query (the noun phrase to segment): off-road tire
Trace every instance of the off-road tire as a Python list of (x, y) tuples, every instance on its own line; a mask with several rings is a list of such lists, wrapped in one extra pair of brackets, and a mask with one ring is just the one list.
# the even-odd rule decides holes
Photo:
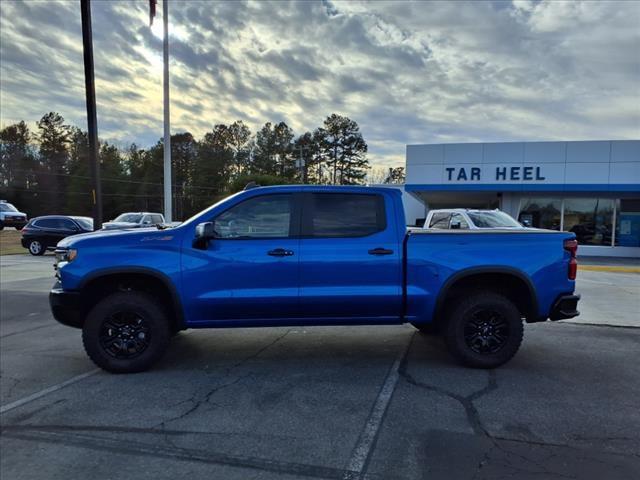
[[(90, 358), (96, 365), (105, 370), (114, 373), (132, 373), (145, 371), (157, 362), (166, 351), (171, 335), (167, 314), (158, 301), (150, 295), (140, 292), (118, 292), (110, 295), (101, 300), (89, 313), (83, 326), (82, 337), (84, 348)], [(148, 346), (133, 358), (117, 358), (108, 352), (101, 339), (104, 335), (105, 323), (124, 312), (128, 315), (138, 316), (143, 319), (148, 330)]]
[[(489, 291), (476, 291), (459, 301), (451, 309), (444, 327), (444, 339), (448, 350), (457, 361), (468, 367), (489, 369), (498, 367), (511, 359), (519, 349), (523, 336), (523, 324), (520, 312), (514, 303), (502, 295)], [(465, 332), (469, 332), (477, 322), (478, 315), (491, 317), (492, 313), (498, 315), (503, 321), (505, 326), (501, 331), (506, 339), (502, 345), (497, 351), (480, 353), (474, 350), (465, 337)], [(467, 338), (474, 336), (467, 334)]]

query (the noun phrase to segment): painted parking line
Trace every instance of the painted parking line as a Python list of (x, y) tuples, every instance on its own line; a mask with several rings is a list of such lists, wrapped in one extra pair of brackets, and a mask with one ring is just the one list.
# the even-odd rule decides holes
[(640, 267), (613, 266), (597, 265), (579, 265), (578, 268), (579, 270), (588, 271), (612, 272), (633, 273), (640, 273)]
[(98, 368), (81, 374), (58, 384), (51, 386), (33, 394), (0, 407), (0, 414), (3, 414), (9, 411), (22, 406), (33, 401), (60, 390), (70, 385), (78, 382), (97, 373), (101, 370)]
[(374, 445), (376, 437), (393, 394), (399, 378), (399, 368), (411, 344), (410, 340), (399, 354), (390, 369), (377, 397), (368, 419), (348, 462), (343, 480), (353, 480), (361, 477), (372, 449)]

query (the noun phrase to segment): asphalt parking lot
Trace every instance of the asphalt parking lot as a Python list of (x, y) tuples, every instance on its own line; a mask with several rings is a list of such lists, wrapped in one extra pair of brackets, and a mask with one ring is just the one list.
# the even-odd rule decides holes
[(453, 364), (439, 340), (419, 334), (411, 326), (282, 328), (191, 331), (179, 333), (163, 361), (152, 371), (134, 375), (112, 375), (95, 369), (82, 350), (79, 331), (56, 324), (49, 312), (47, 292), (53, 282), (52, 257), (0, 256), (0, 479), (63, 478), (188, 478), (259, 479), (291, 478), (450, 479), (513, 478), (639, 479), (640, 473), (640, 327), (640, 274), (580, 271), (578, 284), (582, 314), (576, 321), (526, 325), (524, 345), (512, 362), (494, 371), (469, 370)]

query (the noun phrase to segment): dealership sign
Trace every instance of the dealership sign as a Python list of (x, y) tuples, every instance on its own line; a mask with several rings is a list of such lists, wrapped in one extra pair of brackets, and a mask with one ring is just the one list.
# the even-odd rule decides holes
[(475, 167), (461, 166), (463, 167), (445, 167), (445, 177), (447, 181), (452, 182), (477, 181), (488, 180), (499, 182), (502, 181), (542, 181), (547, 180), (542, 173), (540, 166), (515, 166)]

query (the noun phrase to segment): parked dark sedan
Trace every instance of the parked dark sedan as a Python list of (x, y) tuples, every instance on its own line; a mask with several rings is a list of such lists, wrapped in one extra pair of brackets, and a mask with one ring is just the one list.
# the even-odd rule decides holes
[(43, 255), (47, 249), (55, 249), (56, 244), (61, 240), (69, 236), (93, 231), (93, 222), (92, 218), (75, 216), (41, 216), (30, 220), (26, 226), (22, 229), (22, 237), (21, 242), (23, 247), (28, 249), (32, 255)]

